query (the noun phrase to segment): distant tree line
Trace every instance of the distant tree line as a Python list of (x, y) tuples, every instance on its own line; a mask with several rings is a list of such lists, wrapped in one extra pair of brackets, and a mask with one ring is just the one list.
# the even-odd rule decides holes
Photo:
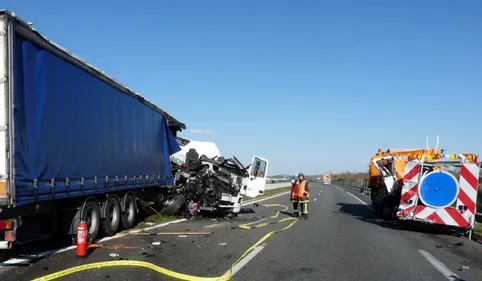
[(335, 182), (339, 182), (343, 181), (354, 182), (362, 180), (368, 180), (368, 173), (364, 172), (345, 172), (341, 173), (333, 173), (332, 176), (332, 181)]

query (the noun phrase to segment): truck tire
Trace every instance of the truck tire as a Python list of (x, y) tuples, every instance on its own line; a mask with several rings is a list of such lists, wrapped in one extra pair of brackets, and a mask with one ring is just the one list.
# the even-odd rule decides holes
[(123, 202), (124, 206), (123, 206), (125, 211), (121, 213), (121, 221), (123, 229), (130, 229), (135, 226), (137, 210), (136, 209), (135, 199), (133, 195), (131, 194), (127, 194), (124, 199)]
[(99, 207), (96, 201), (92, 200), (91, 200), (84, 202), (83, 209), (81, 216), (85, 221), (86, 222), (88, 227), (88, 231), (87, 235), (88, 241), (92, 241), (96, 240), (100, 230), (101, 217), (100, 214)]
[(169, 216), (174, 214), (185, 204), (186, 200), (186, 198), (181, 193), (173, 198), (167, 201), (166, 200), (165, 207), (161, 210), (161, 214)]
[(116, 234), (120, 224), (121, 218), (120, 206), (119, 201), (116, 196), (111, 196), (104, 202), (103, 207), (103, 211), (104, 217), (102, 220), (102, 226), (104, 234), (108, 236), (111, 236)]

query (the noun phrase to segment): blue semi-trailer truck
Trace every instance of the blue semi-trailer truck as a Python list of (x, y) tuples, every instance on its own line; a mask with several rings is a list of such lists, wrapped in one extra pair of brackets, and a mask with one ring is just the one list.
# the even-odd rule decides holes
[(0, 99), (0, 249), (10, 249), (13, 245), (52, 237), (55, 233), (70, 234), (74, 239), (79, 221), (84, 219), (88, 225), (88, 237), (94, 241), (101, 231), (107, 235), (113, 235), (120, 230), (133, 228), (136, 219), (138, 198), (153, 198), (159, 195), (159, 190), (174, 183), (169, 156), (181, 150), (175, 138), (177, 132), (185, 129), (185, 125), (122, 84), (43, 36), (29, 24), (7, 10), (0, 10), (0, 91), (3, 95)]

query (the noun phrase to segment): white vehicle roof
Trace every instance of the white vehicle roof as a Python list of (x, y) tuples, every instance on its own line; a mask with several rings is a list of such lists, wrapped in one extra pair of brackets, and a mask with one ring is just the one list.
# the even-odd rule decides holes
[(192, 148), (196, 149), (197, 153), (201, 156), (204, 155), (210, 158), (221, 156), (221, 154), (217, 146), (214, 142), (200, 141), (196, 141), (185, 138), (177, 137), (178, 142), (181, 147), (181, 151), (177, 152), (171, 156), (185, 163), (186, 157), (186, 153)]

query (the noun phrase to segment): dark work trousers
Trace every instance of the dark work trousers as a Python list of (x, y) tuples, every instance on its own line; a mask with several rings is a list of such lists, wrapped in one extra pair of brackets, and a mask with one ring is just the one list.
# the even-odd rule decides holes
[(305, 200), (300, 200), (299, 203), (301, 211), (302, 216), (306, 218), (308, 217), (308, 211), (309, 199)]
[(292, 199), (293, 207), (294, 211), (293, 215), (297, 216), (299, 215), (299, 211), (298, 209), (299, 203), (297, 199)]

